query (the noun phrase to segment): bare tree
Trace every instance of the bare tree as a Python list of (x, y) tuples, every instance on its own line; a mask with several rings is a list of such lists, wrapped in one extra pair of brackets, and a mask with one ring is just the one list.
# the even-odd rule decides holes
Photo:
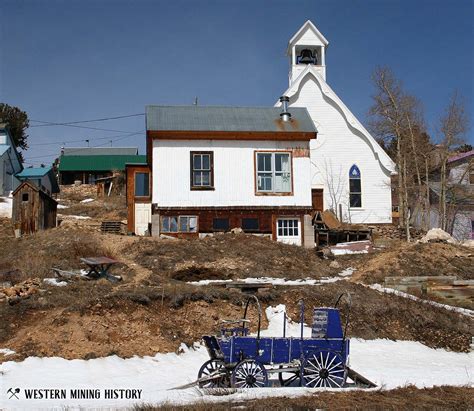
[(338, 207), (342, 200), (343, 196), (346, 192), (345, 174), (341, 165), (338, 170), (334, 170), (334, 168), (331, 159), (324, 159), (324, 171), (323, 176), (327, 189), (327, 193), (329, 197), (329, 209), (334, 212), (337, 217), (338, 213)]
[(410, 208), (419, 204), (421, 198), (422, 174), (421, 164), (424, 158), (419, 154), (425, 149), (422, 142), (425, 137), (423, 115), (420, 102), (414, 97), (405, 92), (400, 81), (396, 79), (390, 68), (376, 68), (372, 77), (376, 92), (373, 96), (374, 103), (369, 112), (371, 119), (370, 128), (384, 143), (385, 147), (396, 163), (398, 175), (397, 180), (397, 189), (400, 218), (400, 226), (404, 228), (407, 240), (410, 241)]
[(448, 171), (448, 161), (450, 156), (454, 149), (465, 143), (464, 137), (469, 127), (469, 123), (465, 108), (464, 103), (456, 91), (452, 95), (443, 115), (440, 117), (439, 130), (442, 140), (440, 146), (440, 184), (439, 207), (439, 227), (447, 232), (448, 228), (448, 209), (447, 205), (448, 201), (447, 196), (449, 186)]

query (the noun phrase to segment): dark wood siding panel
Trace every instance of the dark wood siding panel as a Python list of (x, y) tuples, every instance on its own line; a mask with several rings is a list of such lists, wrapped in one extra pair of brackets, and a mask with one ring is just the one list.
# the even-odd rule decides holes
[(324, 211), (323, 206), (323, 189), (312, 189), (312, 206), (314, 211)]
[[(51, 228), (56, 226), (57, 208), (57, 202), (45, 193), (40, 191), (29, 183), (22, 183), (18, 189), (14, 192), (13, 197), (12, 220), (15, 229), (20, 231), (21, 235), (28, 234), (32, 234), (38, 230)], [(27, 194), (27, 199), (23, 196)]]
[(171, 216), (190, 215), (198, 217), (198, 231), (201, 233), (208, 233), (213, 232), (213, 222), (214, 218), (229, 218), (229, 228), (242, 228), (242, 218), (259, 218), (259, 228), (258, 233), (270, 234), (275, 235), (274, 225), (275, 225), (275, 217), (288, 215), (295, 216), (302, 216), (308, 213), (308, 209), (293, 209), (275, 208), (260, 210), (236, 209), (227, 210), (223, 209), (207, 210), (188, 208), (180, 209), (155, 209), (154, 212), (166, 216)]

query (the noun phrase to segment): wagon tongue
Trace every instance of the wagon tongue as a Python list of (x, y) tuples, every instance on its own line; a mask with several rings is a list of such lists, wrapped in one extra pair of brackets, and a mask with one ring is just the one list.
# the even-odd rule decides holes
[(347, 376), (354, 382), (356, 386), (360, 386), (362, 385), (367, 387), (368, 388), (373, 388), (377, 386), (377, 385), (360, 374), (354, 370), (349, 367), (346, 367), (347, 371)]

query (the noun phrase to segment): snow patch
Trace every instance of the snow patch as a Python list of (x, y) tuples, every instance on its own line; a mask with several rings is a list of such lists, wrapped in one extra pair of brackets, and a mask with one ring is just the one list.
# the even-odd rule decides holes
[(61, 287), (66, 286), (69, 284), (65, 281), (62, 281), (56, 278), (44, 278), (43, 281), (44, 282), (50, 285)]
[(4, 200), (0, 202), (0, 217), (12, 218), (12, 198), (4, 197), (0, 197), (1, 200)]
[(68, 218), (82, 220), (90, 219), (92, 218), (88, 216), (72, 215), (67, 215), (57, 214), (63, 219), (70, 219)]
[(82, 199), (81, 203), (87, 203), (92, 202), (95, 200), (91, 198), (87, 198), (83, 200)]
[(0, 348), (0, 354), (1, 354), (5, 356), (9, 356), (15, 354), (15, 351), (11, 350), (7, 348)]
[(62, 204), (58, 204), (57, 207), (59, 209), (66, 209), (70, 207)]
[(269, 283), (276, 286), (289, 286), (312, 285), (317, 285), (336, 282), (344, 279), (343, 277), (351, 276), (356, 271), (351, 266), (339, 272), (337, 277), (322, 277), (317, 279), (311, 278), (289, 280), (285, 278), (263, 277), (251, 278), (220, 280), (204, 280), (188, 282), (188, 284), (198, 285), (198, 286), (215, 284), (216, 285), (229, 283), (233, 282), (258, 284), (263, 283)]

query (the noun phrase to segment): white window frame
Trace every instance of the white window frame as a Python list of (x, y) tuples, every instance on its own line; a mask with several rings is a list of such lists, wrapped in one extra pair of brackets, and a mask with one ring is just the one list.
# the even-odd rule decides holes
[[(293, 191), (293, 183), (292, 179), (293, 165), (292, 160), (293, 162), (292, 153), (289, 151), (255, 151), (255, 190), (257, 194), (291, 194)], [(276, 155), (288, 155), (289, 167), (288, 175), (289, 181), (289, 190), (277, 190), (275, 186), (276, 176), (278, 175), (282, 175), (285, 173), (282, 171), (276, 171)], [(271, 155), (271, 171), (259, 171), (259, 155)], [(264, 178), (263, 176), (261, 177), (260, 174), (271, 174), (271, 178), (272, 190), (267, 190), (259, 189), (259, 184), (260, 178)]]
[[(164, 215), (160, 217), (160, 232), (165, 233), (172, 233), (170, 234), (179, 233), (198, 233), (199, 227), (199, 217), (195, 215), (174, 215), (170, 216), (166, 215), (165, 217)], [(177, 223), (177, 229), (176, 231), (164, 230), (164, 219), (173, 219), (171, 218), (175, 218)], [(189, 220), (190, 218), (194, 218), (196, 219), (196, 223), (195, 230), (191, 231), (190, 230)], [(189, 219), (186, 225), (187, 230), (185, 231), (181, 231), (181, 219), (185, 218)], [(168, 222), (168, 227), (170, 227), (170, 225)]]

